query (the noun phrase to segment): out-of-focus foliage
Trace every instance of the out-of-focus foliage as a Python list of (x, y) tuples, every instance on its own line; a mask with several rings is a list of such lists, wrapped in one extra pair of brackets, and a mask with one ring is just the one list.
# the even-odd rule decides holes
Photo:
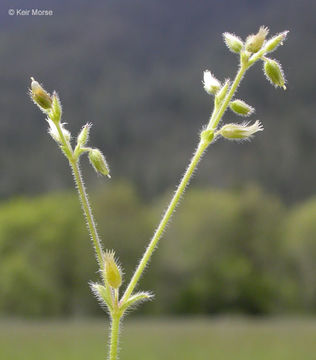
[[(142, 288), (156, 292), (156, 301), (143, 307), (146, 312), (210, 313), (237, 312), (256, 314), (266, 314), (279, 312), (315, 310), (316, 289), (315, 285), (316, 231), (314, 217), (316, 206), (315, 200), (289, 210), (284, 207), (278, 198), (265, 193), (256, 187), (251, 186), (227, 192), (207, 188), (193, 189), (188, 192), (174, 219), (169, 226), (149, 269), (143, 279)], [(77, 196), (73, 193), (62, 193), (33, 198), (18, 198), (0, 204), (0, 314), (49, 316), (62, 315), (92, 314), (99, 312), (95, 300), (90, 293), (88, 282), (97, 278), (96, 266), (90, 241), (84, 225)], [(95, 192), (90, 196), (95, 208), (99, 230), (107, 249), (115, 249), (125, 271), (125, 284), (150, 237), (170, 194), (156, 199), (153, 203), (145, 203), (128, 183), (123, 182)]]
[(316, 224), (316, 198), (314, 197), (300, 206), (292, 210), (286, 221), (286, 232), (284, 237), (285, 245), (287, 251), (290, 259), (290, 269), (292, 277), (295, 279), (295, 283), (297, 287), (296, 291), (294, 292), (297, 297), (298, 303), (301, 308), (314, 311), (316, 310)]

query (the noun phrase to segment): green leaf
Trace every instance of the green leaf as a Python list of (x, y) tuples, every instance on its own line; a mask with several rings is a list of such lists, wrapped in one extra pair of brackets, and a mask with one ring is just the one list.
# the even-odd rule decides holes
[(112, 310), (113, 306), (112, 301), (112, 297), (111, 299), (110, 293), (106, 287), (100, 284), (96, 283), (91, 283), (91, 285), (90, 286), (92, 291), (99, 301), (100, 301), (101, 305), (105, 305), (104, 304), (109, 308), (107, 309)]
[(136, 306), (142, 302), (150, 300), (154, 297), (153, 296), (151, 293), (147, 292), (140, 292), (135, 294), (130, 296), (130, 297), (125, 303), (120, 306), (121, 310), (124, 311), (131, 307)]

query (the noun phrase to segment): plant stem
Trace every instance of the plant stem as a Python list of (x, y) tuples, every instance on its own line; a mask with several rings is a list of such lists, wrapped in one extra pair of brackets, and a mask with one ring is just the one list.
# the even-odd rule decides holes
[(112, 315), (111, 318), (111, 328), (110, 347), (109, 360), (116, 360), (117, 358), (118, 348), (119, 330), (120, 320), (120, 316), (118, 315)]
[[(200, 140), (199, 144), (183, 177), (178, 187), (153, 236), (131, 279), (129, 284), (126, 289), (121, 301), (123, 302), (127, 301), (135, 288), (157, 245), (172, 215), (194, 172), (204, 152), (210, 143), (206, 143)], [(218, 110), (214, 111), (207, 127), (208, 130), (215, 130), (218, 124), (227, 108), (245, 73), (248, 67), (248, 63), (247, 65), (241, 65), (238, 71), (229, 91)]]
[(199, 162), (202, 155), (209, 144), (201, 141), (200, 142), (184, 175), (160, 223), (154, 234), (154, 235), (145, 252), (131, 280), (122, 298), (122, 302), (127, 301), (133, 291), (147, 264), (150, 259), (153, 252), (157, 244), (163, 233), (165, 228), (169, 221), (178, 203), (196, 168)]
[(78, 191), (85, 217), (87, 222), (87, 226), (91, 237), (93, 241), (97, 259), (100, 267), (103, 265), (102, 246), (100, 241), (91, 209), (86, 191), (85, 189), (77, 159), (74, 157), (74, 153), (72, 148), (68, 141), (65, 138), (59, 123), (55, 124), (63, 144), (65, 154), (68, 159), (70, 165), (72, 169), (76, 185)]
[(233, 83), (232, 84), (229, 91), (219, 109), (217, 112), (214, 112), (206, 129), (210, 129), (215, 130), (217, 126), (228, 106), (241, 81), (243, 76), (247, 69), (247, 66), (240, 66)]
[(84, 185), (81, 174), (80, 169), (78, 165), (78, 161), (71, 161), (70, 163), (73, 173), (77, 188), (81, 202), (82, 206), (86, 219), (91, 238), (92, 238), (96, 254), (97, 259), (101, 269), (103, 265), (102, 246), (98, 234), (93, 216), (86, 191)]

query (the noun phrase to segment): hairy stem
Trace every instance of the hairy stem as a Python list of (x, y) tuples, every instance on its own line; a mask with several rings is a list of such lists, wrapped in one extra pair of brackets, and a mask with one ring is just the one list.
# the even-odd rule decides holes
[(102, 250), (102, 246), (100, 241), (91, 209), (86, 191), (84, 185), (81, 174), (79, 166), (77, 161), (71, 161), (70, 163), (78, 191), (82, 206), (85, 216), (90, 234), (93, 241), (97, 259), (100, 266), (102, 268), (103, 261)]
[(240, 67), (231, 86), (229, 91), (224, 99), (224, 100), (217, 112), (214, 112), (212, 117), (211, 118), (207, 128), (210, 129), (214, 130), (217, 126), (225, 112), (229, 104), (241, 81), (243, 76), (247, 69), (247, 67), (245, 66), (240, 66)]
[(122, 302), (126, 301), (132, 293), (147, 264), (148, 263), (155, 248), (164, 231), (164, 230), (170, 219), (178, 203), (196, 168), (199, 162), (201, 157), (208, 145), (207, 143), (200, 141), (200, 142), (190, 163), (175, 193), (160, 223), (155, 232), (153, 237), (148, 246), (133, 276), (122, 298)]
[(73, 172), (74, 178), (81, 202), (83, 211), (87, 222), (87, 226), (94, 245), (95, 250), (97, 259), (100, 266), (103, 264), (102, 247), (98, 234), (93, 216), (86, 191), (85, 189), (77, 159), (74, 156), (73, 150), (70, 144), (65, 138), (59, 123), (57, 123), (56, 126), (64, 147), (64, 151), (68, 159)]
[[(206, 143), (201, 140), (182, 179), (175, 193), (156, 230), (131, 279), (129, 284), (126, 289), (121, 302), (127, 301), (135, 288), (154, 251), (177, 205), (195, 170), (204, 152), (210, 143)], [(218, 110), (214, 111), (207, 127), (208, 130), (214, 130), (220, 121), (240, 83), (249, 65), (240, 66), (240, 67), (232, 84), (229, 91)]]
[(118, 350), (119, 334), (120, 316), (118, 315), (112, 315), (111, 320), (111, 326), (110, 345), (109, 360), (116, 360), (117, 358)]

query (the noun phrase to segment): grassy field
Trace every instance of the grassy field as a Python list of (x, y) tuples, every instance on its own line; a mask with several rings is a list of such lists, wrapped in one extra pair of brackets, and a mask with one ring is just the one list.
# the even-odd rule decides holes
[[(269, 320), (221, 319), (217, 320), (197, 319), (173, 319), (171, 320), (129, 320), (123, 330), (121, 360), (225, 360), (229, 359), (243, 360), (316, 360), (316, 320)], [(1, 322), (0, 329), (0, 360), (95, 360), (106, 359), (104, 342), (108, 335), (105, 330), (105, 324), (98, 321), (55, 322), (11, 322), (6, 320)]]

